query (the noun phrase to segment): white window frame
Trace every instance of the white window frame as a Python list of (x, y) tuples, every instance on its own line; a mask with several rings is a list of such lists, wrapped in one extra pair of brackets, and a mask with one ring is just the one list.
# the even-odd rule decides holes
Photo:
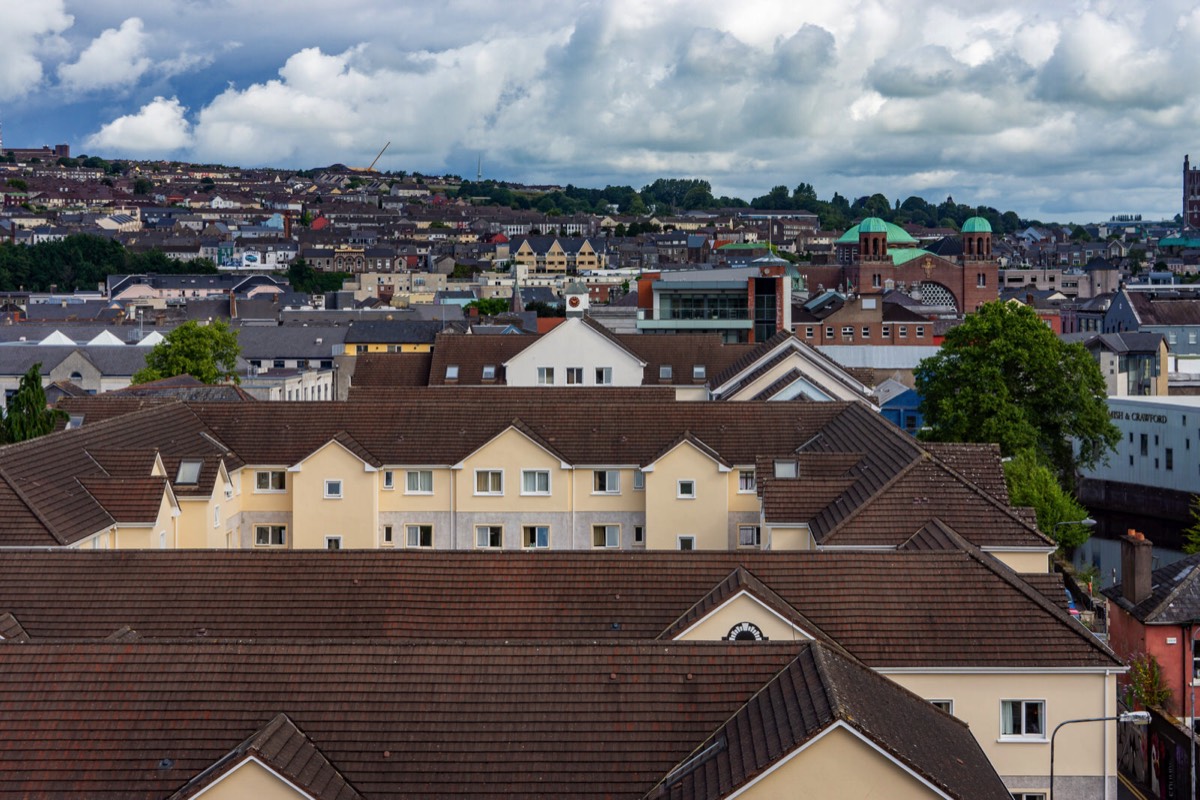
[(672, 365), (660, 365), (659, 374), (659, 380), (671, 380), (673, 377), (673, 369)]
[(456, 364), (446, 366), (445, 380), (450, 381), (457, 381), (459, 376), (459, 366)]
[[(592, 544), (593, 548), (602, 549), (616, 549), (620, 547), (621, 535), (621, 526), (617, 524), (602, 523), (604, 524), (592, 524)], [(603, 543), (598, 543), (598, 536), (602, 531)]]
[(639, 469), (635, 469), (633, 472), (633, 485), (632, 487), (634, 491), (644, 491), (645, 487), (645, 473)]
[(954, 714), (954, 703), (953, 699), (945, 698), (931, 698), (928, 702), (952, 715)]
[(554, 367), (537, 367), (537, 385), (554, 385)]
[[(325, 479), (323, 497), (326, 499), (343, 499), (344, 495), (344, 485), (342, 479)], [(336, 485), (336, 491), (331, 490), (335, 487), (331, 485)]]
[(815, 334), (814, 326), (805, 326), (805, 338), (810, 339), (814, 338), (814, 332)]
[(218, 528), (220, 525), (220, 505), (214, 505), (213, 524), (213, 528)]
[(907, 338), (908, 334), (908, 330), (906, 325), (898, 325), (898, 338)]
[[(756, 549), (761, 548), (761, 527), (758, 525), (738, 525), (738, 541), (737, 546), (741, 548)], [(743, 541), (743, 532), (748, 530), (753, 531), (752, 537), (753, 541), (749, 543)]]
[(183, 459), (180, 463), (177, 472), (175, 483), (185, 485), (194, 485), (198, 484), (200, 475), (203, 468), (203, 461), (194, 459)]
[(388, 490), (394, 490), (395, 486), (395, 472), (392, 470), (383, 470), (383, 489)]
[[(282, 470), (261, 470), (255, 472), (255, 488), (254, 493), (285, 493), (287, 489), (286, 471)], [(281, 485), (278, 489), (273, 485), (277, 476)], [(266, 488), (263, 487), (265, 477)]]
[[(473, 487), (475, 496), (503, 496), (504, 492), (504, 471), (501, 469), (476, 469), (474, 472), (474, 478)], [(490, 476), (487, 481), (488, 485), (488, 489), (484, 491), (480, 491), (480, 477), (485, 474), (498, 476), (498, 489), (491, 489), (492, 481)]]
[[(1000, 704), (1000, 741), (1024, 741), (1043, 742), (1048, 741), (1046, 730), (1046, 699), (1028, 698), (1019, 699), (1001, 699)], [(1021, 733), (1004, 733), (1005, 722), (1007, 718), (1006, 707), (1013, 703), (1021, 703)], [(1029, 703), (1040, 706), (1040, 712), (1041, 732), (1033, 733), (1024, 732), (1027, 726), (1026, 717), (1026, 707)]]
[[(287, 525), (280, 525), (264, 524), (264, 525), (254, 525), (254, 547), (287, 547)], [(280, 535), (280, 540), (277, 544), (271, 541), (272, 533), (277, 530)], [(260, 541), (260, 531), (266, 531), (266, 535), (267, 541), (264, 543)]]
[(924, 338), (925, 334), (925, 326), (915, 326), (915, 338)]
[(612, 385), (613, 381), (613, 374), (612, 367), (595, 367), (595, 381), (596, 385)]
[[(520, 495), (525, 496), (548, 496), (552, 494), (550, 469), (524, 469), (522, 471), (521, 488)], [(537, 488), (539, 483), (538, 478), (542, 476), (545, 478), (545, 490)], [(532, 477), (535, 485), (533, 489), (528, 489), (527, 482)]]
[[(428, 523), (406, 523), (404, 527), (405, 536), (404, 547), (412, 549), (429, 549), (433, 547), (433, 525)], [(428, 544), (422, 543), (423, 528), (428, 530)], [(414, 538), (414, 532), (416, 536), (416, 544), (412, 543)]]
[(633, 528), (633, 545), (645, 545), (645, 525), (635, 525)]
[[(677, 549), (681, 551), (696, 551), (696, 537), (693, 535), (677, 535)], [(684, 547), (685, 541), (689, 546)]]
[(693, 380), (706, 380), (706, 365), (693, 365), (693, 375), (692, 373)]
[[(533, 525), (522, 525), (522, 547), (525, 549), (548, 549), (550, 540), (550, 525), (531, 524)], [(545, 532), (544, 543), (541, 543), (540, 530)]]
[(496, 365), (489, 364), (482, 367), (482, 380), (489, 381), (495, 380), (496, 376)]
[[(338, 535), (327, 535), (324, 537), (325, 547), (326, 550), (342, 550), (342, 536)], [(331, 544), (336, 544), (336, 546), (331, 546)]]
[[(486, 549), (491, 550), (503, 548), (503, 526), (492, 524), (480, 524), (474, 526), (475, 534), (475, 547), (478, 549)], [(480, 537), (481, 531), (488, 531), (489, 540), (489, 544), (480, 544)], [(496, 544), (490, 544), (490, 536), (492, 531), (498, 531), (498, 540)]]
[[(405, 494), (410, 495), (429, 495), (433, 494), (433, 474), (432, 470), (406, 470), (406, 477)], [(428, 475), (428, 489), (420, 488), (424, 482), (423, 477)], [(411, 488), (414, 476), (416, 476), (416, 489)]]
[(381, 538), (381, 545), (391, 547), (395, 545), (394, 537), (394, 526), (389, 524), (383, 526)]
[(887, 339), (891, 337), (891, 325), (883, 325), (881, 328), (881, 338)]
[[(697, 496), (697, 488), (695, 479), (679, 479), (677, 482), (677, 499), (695, 500)], [(685, 492), (685, 483), (691, 491)]]
[(584, 372), (582, 367), (567, 367), (565, 370), (566, 385), (583, 385), (584, 381)]
[[(738, 470), (738, 483), (737, 494), (756, 494), (756, 477), (755, 472), (752, 468), (751, 470)], [(749, 480), (746, 479), (748, 475)]]
[[(620, 495), (620, 474), (619, 470), (593, 470), (593, 495)], [(598, 488), (599, 479), (603, 474), (605, 487), (602, 489)]]

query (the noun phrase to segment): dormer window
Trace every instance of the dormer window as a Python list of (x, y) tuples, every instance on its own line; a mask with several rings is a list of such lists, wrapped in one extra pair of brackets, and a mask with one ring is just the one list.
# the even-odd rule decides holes
[(793, 460), (775, 460), (774, 465), (774, 477), (781, 479), (792, 479), (797, 478), (798, 474), (797, 463)]
[(694, 365), (693, 370), (693, 380), (705, 380), (706, 376), (706, 369), (705, 365)]
[(202, 462), (198, 460), (184, 460), (180, 462), (176, 480), (176, 484), (197, 484), (201, 470)]
[(484, 365), (482, 372), (482, 380), (489, 381), (495, 380), (496, 374), (496, 369), (495, 365)]
[(660, 365), (659, 376), (660, 380), (671, 380), (673, 374), (672, 365)]
[(448, 365), (446, 368), (445, 380), (450, 381), (457, 381), (459, 376), (459, 365)]

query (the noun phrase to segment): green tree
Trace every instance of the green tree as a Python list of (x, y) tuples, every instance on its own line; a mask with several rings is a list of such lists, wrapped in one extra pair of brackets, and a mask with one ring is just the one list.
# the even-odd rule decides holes
[(1200, 551), (1200, 495), (1192, 495), (1189, 505), (1189, 512), (1192, 524), (1183, 531), (1183, 549), (1185, 553), (1192, 554)]
[(1052, 469), (1042, 462), (1035, 450), (1025, 449), (1004, 464), (1004, 474), (1011, 504), (1020, 507), (1032, 507), (1035, 511), (1039, 529), (1055, 540), (1063, 550), (1068, 552), (1082, 544), (1090, 537), (1090, 531), (1087, 526), (1062, 524), (1087, 519), (1087, 510), (1059, 485)]
[(154, 187), (154, 183), (149, 179), (142, 177), (138, 177), (133, 184), (133, 193), (136, 195), (145, 195), (150, 193)]
[(466, 304), (465, 308), (469, 309), (473, 308), (478, 309), (480, 316), (494, 316), (508, 312), (510, 305), (510, 300), (500, 297), (478, 299)]
[(9, 400), (3, 423), (4, 441), (14, 443), (23, 441), (51, 433), (57, 420), (66, 418), (66, 414), (60, 410), (49, 408), (41, 379), (41, 363), (35, 363), (21, 378), (17, 391)]
[(1121, 434), (1109, 419), (1104, 379), (1096, 362), (1081, 344), (1064, 344), (1030, 307), (1000, 301), (988, 303), (947, 334), (939, 354), (920, 362), (914, 376), (927, 426), (926, 438), (935, 442), (998, 442), (1004, 455), (1011, 456), (1033, 447), (1069, 486), (1077, 468), (1095, 466), (1118, 442)]
[(154, 346), (146, 356), (146, 366), (132, 376), (132, 383), (139, 384), (179, 375), (187, 374), (207, 384), (231, 381), (237, 384), (236, 360), (240, 352), (236, 331), (232, 331), (225, 322), (217, 320), (203, 326), (193, 320), (184, 323), (166, 335), (164, 341)]

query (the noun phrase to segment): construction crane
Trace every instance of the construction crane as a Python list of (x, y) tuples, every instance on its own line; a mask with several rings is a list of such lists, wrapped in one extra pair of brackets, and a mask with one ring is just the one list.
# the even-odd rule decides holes
[(390, 145), (391, 141), (388, 141), (380, 151), (368, 167), (364, 168), (350, 168), (355, 172), (373, 172), (376, 164)]

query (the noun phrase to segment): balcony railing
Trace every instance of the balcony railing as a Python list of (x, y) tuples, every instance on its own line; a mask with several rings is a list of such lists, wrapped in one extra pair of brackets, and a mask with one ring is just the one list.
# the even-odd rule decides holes
[(725, 320), (738, 321), (747, 321), (751, 319), (750, 310), (743, 308), (714, 308), (712, 309), (660, 309), (656, 311), (647, 309), (639, 310), (639, 319), (648, 320), (673, 321), (697, 321), (708, 320), (721, 321)]

